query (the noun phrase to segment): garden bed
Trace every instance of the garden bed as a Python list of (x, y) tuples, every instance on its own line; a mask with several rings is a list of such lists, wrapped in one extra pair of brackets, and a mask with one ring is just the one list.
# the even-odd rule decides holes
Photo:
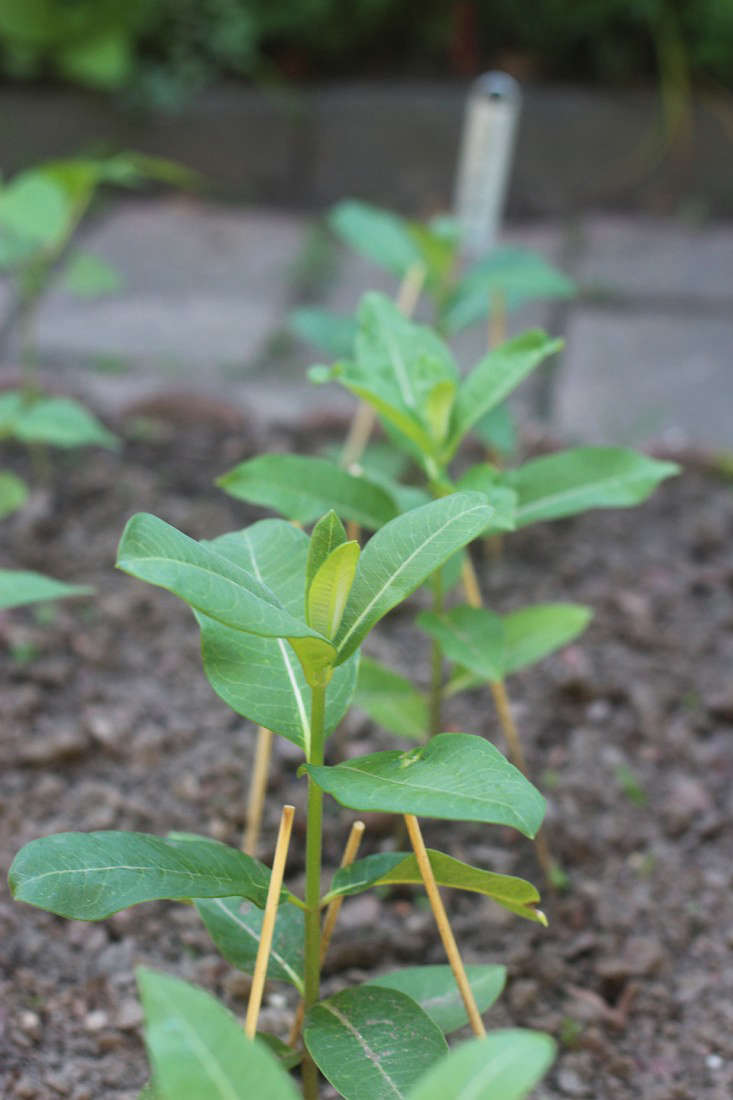
[[(562, 1053), (537, 1098), (592, 1097), (596, 1100), (725, 1100), (733, 1085), (733, 999), (731, 869), (733, 727), (733, 488), (702, 469), (689, 468), (634, 511), (599, 512), (510, 535), (501, 562), (477, 561), (488, 602), (502, 612), (532, 601), (570, 599), (595, 608), (594, 622), (581, 641), (509, 681), (533, 776), (549, 798), (548, 833), (553, 852), (570, 877), (567, 891), (544, 900), (551, 926), (545, 931), (470, 893), (445, 895), (466, 960), (508, 964), (507, 991), (486, 1018), (490, 1027), (517, 1025), (546, 1029), (559, 1039)], [(2, 692), (1, 852), (4, 869), (23, 842), (66, 829), (188, 830), (239, 843), (255, 731), (214, 696), (201, 670), (196, 626), (182, 603), (113, 571), (115, 546), (130, 513), (149, 509), (197, 538), (232, 530), (260, 516), (211, 487), (213, 477), (259, 449), (262, 441), (226, 422), (203, 425), (187, 421), (126, 445), (122, 453), (54, 455), (52, 481), (4, 525), (3, 563), (97, 585), (97, 600), (62, 603), (41, 614), (20, 610), (0, 617)], [(133, 1100), (147, 1076), (133, 974), (137, 962), (158, 967), (215, 990), (241, 1017), (249, 982), (218, 957), (193, 908), (164, 903), (145, 905), (95, 925), (77, 924), (11, 902), (4, 887), (0, 908), (3, 1097)], [(445, 961), (421, 891), (403, 888), (379, 899), (372, 893), (346, 900), (326, 968), (329, 991), (405, 962)], [(531, 845), (509, 830), (473, 825), (426, 824), (426, 839), (481, 867), (541, 881)], [(280, 804), (290, 800), (298, 810), (287, 876), (296, 889), (301, 883), (305, 784), (294, 777), (300, 755), (279, 738), (262, 857), (270, 857)], [(410, 626), (417, 598), (377, 629), (375, 655), (427, 683), (429, 642), (416, 644)], [(481, 690), (447, 704), (445, 727), (498, 737), (489, 694)], [(274, 983), (266, 996), (262, 1025), (286, 1034), (295, 991)], [(361, 754), (396, 744), (355, 711), (349, 718), (350, 752)], [(325, 858), (335, 868), (353, 815), (329, 803)], [(368, 817), (364, 853), (394, 844), (391, 821)], [(267, 449), (302, 450), (305, 439), (274, 433)], [(24, 465), (23, 455), (9, 451), (2, 464)]]

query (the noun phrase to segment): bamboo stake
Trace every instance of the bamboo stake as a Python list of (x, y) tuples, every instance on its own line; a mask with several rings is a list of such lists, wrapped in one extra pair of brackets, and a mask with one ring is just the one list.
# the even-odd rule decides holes
[(273, 738), (273, 732), (261, 725), (258, 729), (254, 764), (249, 789), (246, 825), (243, 840), (243, 851), (252, 857), (256, 857), (259, 840)]
[(285, 805), (282, 812), (270, 881), (267, 896), (247, 1011), (245, 1026), (245, 1033), (250, 1040), (255, 1038), (273, 935), (279, 902), (293, 821), (294, 809), (293, 805)]
[(504, 294), (500, 289), (495, 289), (491, 295), (489, 313), (489, 324), (488, 343), (489, 349), (495, 348), (506, 341), (507, 335), (507, 319), (506, 302)]
[[(329, 947), (333, 932), (343, 901), (343, 895), (333, 899), (328, 905), (322, 927), (320, 964), (323, 965)], [(363, 821), (356, 821), (352, 825), (340, 865), (342, 869), (354, 862), (359, 849), (365, 828)], [(302, 998), (299, 1003), (288, 1040), (288, 1044), (292, 1047), (298, 1040), (302, 1026), (304, 1015), (304, 1002)]]
[(417, 819), (414, 815), (406, 814), (404, 818), (409, 836), (441, 938), (473, 1031), (477, 1037), (485, 1037), (486, 1031), (475, 1001), (432, 869)]

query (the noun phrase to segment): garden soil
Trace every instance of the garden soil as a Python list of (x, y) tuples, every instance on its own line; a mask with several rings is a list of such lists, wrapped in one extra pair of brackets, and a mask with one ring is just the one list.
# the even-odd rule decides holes
[[(465, 961), (506, 963), (507, 991), (486, 1016), (488, 1027), (542, 1028), (557, 1037), (561, 1056), (534, 1096), (542, 1100), (579, 1096), (605, 1100), (727, 1100), (733, 1086), (733, 483), (693, 462), (639, 509), (599, 512), (510, 535), (498, 560), (488, 551), (476, 554), (487, 602), (499, 612), (548, 599), (581, 601), (595, 609), (591, 627), (576, 643), (508, 682), (533, 777), (549, 799), (547, 838), (568, 879), (565, 890), (543, 898), (550, 928), (521, 920), (476, 894), (445, 893)], [(125, 521), (136, 510), (152, 511), (196, 537), (211, 537), (262, 516), (212, 487), (213, 477), (258, 450), (296, 450), (311, 446), (316, 426), (262, 437), (211, 409), (206, 424), (175, 407), (131, 419), (121, 453), (53, 453), (50, 472), (25, 509), (3, 523), (2, 563), (96, 585), (97, 598), (4, 613), (0, 619), (2, 742), (0, 861), (6, 870), (19, 846), (36, 837), (64, 830), (128, 829), (163, 834), (172, 829), (199, 832), (236, 845), (241, 839), (255, 729), (216, 698), (201, 671), (196, 627), (183, 603), (114, 571), (115, 547)], [(12, 901), (4, 887), (0, 902), (0, 1095), (25, 1100), (133, 1100), (147, 1076), (133, 972), (141, 962), (203, 985), (243, 1015), (250, 980), (219, 959), (192, 907), (150, 903), (93, 925), (66, 921)], [(398, 965), (445, 962), (431, 916), (419, 889), (347, 899), (326, 966), (325, 989), (331, 992)], [(424, 822), (426, 841), (485, 869), (521, 875), (541, 884), (531, 844), (509, 829)], [(302, 887), (305, 788), (295, 747), (279, 740), (261, 856), (270, 859), (280, 805), (292, 801), (298, 813), (287, 875), (294, 889)], [(427, 684), (429, 644), (411, 631), (419, 595), (378, 627), (370, 652)], [(477, 691), (446, 704), (444, 726), (501, 741), (488, 692)], [(355, 710), (331, 741), (331, 759), (397, 744)], [(295, 992), (275, 982), (267, 989), (261, 1023), (285, 1036)], [(330, 803), (326, 819), (326, 866), (336, 867), (353, 814)], [(371, 816), (363, 853), (394, 846), (393, 826), (385, 817)], [(2, 462), (24, 472), (24, 455), (7, 449)]]

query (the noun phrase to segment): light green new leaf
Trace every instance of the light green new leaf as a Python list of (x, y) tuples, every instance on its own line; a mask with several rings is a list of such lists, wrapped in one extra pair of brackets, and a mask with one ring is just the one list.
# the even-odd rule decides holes
[(68, 584), (34, 572), (0, 569), (0, 610), (21, 606), (37, 602), (66, 598), (93, 595), (94, 589), (87, 586)]
[(330, 510), (314, 526), (309, 543), (306, 564), (306, 595), (317, 572), (333, 550), (347, 541), (346, 532), (342, 523), (335, 511)]
[(389, 494), (379, 485), (365, 477), (354, 476), (326, 459), (316, 457), (286, 454), (266, 454), (244, 462), (218, 479), (217, 485), (236, 498), (274, 510), (291, 520), (308, 525), (332, 508), (345, 519), (370, 529), (377, 529), (397, 514), (395, 505)]
[(17, 510), (27, 500), (28, 490), (26, 484), (18, 477), (8, 471), (0, 471), (0, 519)]
[(392, 1100), (405, 1097), (412, 1083), (447, 1052), (447, 1045), (443, 1034), (427, 1013), (412, 998), (396, 990), (366, 985), (346, 990), (315, 1005), (306, 1016), (303, 1034), (306, 1047), (317, 1066), (345, 1100)]
[(302, 340), (313, 345), (321, 350), (330, 358), (336, 359), (349, 357), (352, 353), (357, 329), (355, 317), (342, 315), (324, 309), (313, 307), (304, 307), (291, 312), (288, 318), (288, 325), (291, 331)]
[(461, 382), (454, 405), (450, 436), (445, 451), (445, 459), (452, 457), (467, 432), (492, 409), (505, 399), (527, 375), (533, 371), (544, 359), (558, 351), (562, 346), (562, 340), (551, 339), (541, 330), (531, 330), (506, 342), (488, 353)]
[[(160, 586), (178, 596), (196, 610), (236, 630), (266, 637), (308, 637), (321, 641), (324, 647), (332, 648), (302, 620), (287, 612), (270, 589), (253, 575), (210, 546), (197, 542), (153, 515), (141, 513), (132, 517), (125, 527), (118, 551), (117, 567), (139, 579)], [(240, 533), (238, 537), (244, 542), (244, 533)]]
[(576, 292), (575, 284), (561, 272), (550, 265), (538, 253), (513, 247), (505, 247), (494, 250), (465, 274), (448, 297), (440, 315), (441, 326), (449, 333), (454, 333), (486, 316), (494, 299), (499, 297), (505, 310), (510, 311), (529, 301), (571, 298)]
[[(444, 1033), (449, 1034), (469, 1023), (463, 1001), (450, 966), (446, 965), (406, 967), (369, 980), (368, 985), (399, 990), (416, 1001)], [(465, 970), (479, 1013), (487, 1011), (503, 991), (506, 977), (506, 967), (494, 965), (466, 965)]]
[(361, 255), (401, 278), (411, 266), (422, 261), (421, 250), (411, 234), (409, 223), (399, 216), (366, 203), (355, 200), (346, 200), (336, 205), (329, 214), (328, 221), (334, 232), (348, 245)]
[(335, 766), (303, 765), (319, 786), (346, 807), (365, 812), (382, 812), (510, 825), (532, 838), (541, 825), (545, 810), (545, 800), (520, 772), (508, 762), (496, 748), (483, 738), (462, 732), (435, 736), (423, 747), (404, 752), (382, 752), (348, 760)]
[[(282, 638), (264, 638), (245, 634), (197, 613), (201, 633), (204, 670), (213, 689), (236, 712), (292, 741), (305, 750), (310, 743), (310, 690), (300, 664), (288, 642)], [(306, 562), (312, 546), (306, 534), (286, 521), (271, 519), (253, 524), (243, 531), (224, 535), (208, 544), (233, 564), (246, 570), (273, 593), (286, 611), (295, 616), (303, 612)], [(327, 694), (325, 722), (326, 732), (330, 733), (342, 719), (355, 687), (358, 657), (355, 653), (354, 658), (335, 669)]]
[[(490, 898), (508, 910), (527, 919), (546, 925), (546, 917), (536, 907), (540, 899), (538, 892), (532, 884), (520, 878), (481, 870), (441, 852), (429, 849), (428, 854), (437, 884), (440, 886), (480, 893)], [(356, 894), (375, 886), (405, 884), (421, 885), (423, 881), (414, 854), (388, 852), (373, 854), (337, 871), (324, 901), (329, 901), (335, 896)]]
[(389, 522), (371, 538), (362, 552), (353, 585), (335, 641), (339, 664), (355, 651), (372, 628), (383, 616), (412, 592), (455, 553), (485, 529), (494, 514), (483, 495), (472, 493), (456, 493), (413, 510)]
[(320, 567), (309, 586), (307, 596), (307, 620), (320, 634), (332, 640), (338, 629), (353, 582), (360, 554), (359, 542), (351, 540), (335, 548)]
[(680, 472), (676, 463), (655, 460), (627, 448), (582, 447), (531, 460), (520, 467), (502, 474), (503, 483), (518, 492), (517, 526), (522, 527), (536, 522), (571, 516), (590, 509), (632, 506), (646, 499), (661, 481)]
[(474, 1100), (523, 1100), (548, 1069), (555, 1056), (555, 1044), (549, 1036), (539, 1032), (519, 1029), (506, 1029), (492, 1032), (488, 1036), (471, 1040), (454, 1049), (424, 1075), (409, 1092), (406, 1100)]
[(17, 391), (9, 391), (0, 396), (0, 436), (9, 435), (25, 443), (45, 443), (51, 446), (70, 448), (79, 446), (98, 445), (116, 449), (119, 445), (117, 438), (103, 426), (91, 412), (78, 402), (70, 398), (38, 396), (29, 398)]
[[(195, 901), (196, 908), (219, 952), (234, 967), (248, 974), (253, 973), (260, 941), (264, 914), (261, 909), (238, 896)], [(284, 903), (278, 909), (267, 972), (267, 979), (287, 981), (303, 993), (304, 918), (302, 910)]]
[(60, 833), (37, 839), (24, 846), (14, 859), (8, 876), (14, 898), (63, 917), (90, 921), (103, 919), (120, 910), (146, 901), (243, 896), (261, 907), (265, 904), (270, 875), (270, 870), (258, 861), (231, 847), (193, 839), (180, 844), (143, 833), (110, 831), (86, 833)]
[(428, 705), (425, 696), (414, 687), (411, 682), (391, 669), (362, 654), (353, 705), (364, 711), (372, 720), (391, 733), (417, 740), (425, 740), (428, 725)]
[(240, 1022), (219, 1002), (208, 993), (183, 981), (139, 967), (136, 974), (145, 1015), (145, 1040), (152, 1068), (156, 1100), (268, 1100), (297, 1100), (297, 1092), (290, 1078), (264, 1043), (247, 1039)]

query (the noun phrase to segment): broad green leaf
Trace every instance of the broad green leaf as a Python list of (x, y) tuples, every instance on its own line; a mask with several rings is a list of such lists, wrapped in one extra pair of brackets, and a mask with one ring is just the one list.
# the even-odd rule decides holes
[(562, 340), (552, 340), (541, 330), (532, 330), (510, 340), (489, 352), (462, 381), (459, 387), (453, 411), (450, 437), (446, 447), (446, 458), (452, 457), (467, 432), (492, 409), (503, 401), (514, 388), (546, 358), (562, 348)]
[(426, 612), (419, 614), (417, 621), (418, 626), (441, 644), (446, 658), (452, 662), (468, 669), (485, 680), (496, 681), (503, 679), (504, 669), (504, 629), (501, 617), (485, 608), (475, 608), (461, 605), (442, 613)]
[[(248, 974), (253, 973), (260, 941), (264, 914), (261, 909), (238, 896), (195, 901), (196, 908), (219, 952), (231, 965)], [(283, 904), (278, 909), (267, 972), (268, 979), (287, 981), (303, 993), (304, 918), (301, 910), (292, 905)]]
[(334, 549), (318, 570), (309, 587), (307, 597), (307, 620), (323, 636), (332, 639), (338, 630), (353, 582), (360, 554), (359, 542), (353, 540), (343, 543)]
[(425, 696), (415, 688), (409, 680), (371, 658), (362, 655), (353, 705), (361, 709), (375, 722), (391, 733), (418, 740), (425, 740), (428, 725), (428, 705)]
[(576, 293), (575, 284), (561, 272), (547, 263), (540, 255), (525, 249), (506, 247), (494, 250), (461, 278), (447, 299), (440, 313), (441, 326), (449, 333), (454, 333), (486, 316), (494, 299), (500, 298), (504, 308), (510, 311), (529, 301), (545, 299), (570, 298)]
[[(444, 1033), (448, 1034), (466, 1025), (469, 1021), (451, 967), (447, 965), (436, 965), (405, 968), (370, 979), (368, 985), (399, 990), (416, 1001)], [(506, 967), (494, 965), (466, 965), (466, 974), (480, 1013), (486, 1012), (502, 993), (506, 977)]]
[(486, 528), (493, 514), (483, 495), (471, 493), (456, 493), (413, 510), (389, 522), (371, 538), (362, 552), (351, 592), (335, 642), (340, 663), (355, 651), (372, 628), (386, 613), (403, 600), (454, 554)]
[[(244, 634), (197, 612), (202, 639), (202, 656), (205, 673), (213, 689), (236, 712), (292, 741), (305, 750), (310, 743), (310, 690), (300, 664), (289, 643), (283, 638), (266, 638)], [(243, 531), (225, 535), (208, 544), (233, 564), (244, 569), (267, 587), (290, 615), (300, 615), (304, 607), (306, 562), (312, 546), (304, 532), (283, 520), (269, 519), (253, 524)], [(334, 729), (345, 713), (354, 690), (358, 661), (357, 656), (335, 669), (327, 694), (325, 723), (327, 734)]]
[(343, 241), (361, 255), (401, 278), (412, 265), (422, 262), (421, 251), (411, 234), (409, 223), (397, 215), (360, 201), (346, 200), (336, 205), (329, 214), (328, 221), (331, 227)]
[(33, 169), (14, 177), (12, 181), (0, 189), (0, 229), (5, 229), (17, 237), (28, 239), (40, 248), (51, 249), (60, 244), (71, 227), (72, 210), (67, 198), (62, 190), (41, 170)]
[[(438, 851), (428, 850), (429, 859), (438, 885), (483, 894), (515, 914), (545, 925), (547, 921), (543, 913), (535, 907), (541, 898), (532, 884), (520, 878), (481, 870)], [(421, 885), (423, 881), (414, 855), (398, 852), (375, 853), (337, 871), (324, 901), (329, 901), (335, 896), (356, 894), (375, 886), (403, 884)]]
[(119, 270), (97, 256), (84, 252), (77, 252), (72, 256), (63, 273), (62, 284), (63, 289), (79, 297), (86, 298), (94, 298), (119, 291), (125, 285)]
[(504, 676), (508, 675), (539, 660), (569, 643), (585, 630), (592, 616), (591, 609), (579, 604), (565, 603), (554, 603), (530, 606), (503, 617), (504, 633)]
[(676, 463), (659, 461), (627, 448), (582, 447), (531, 460), (503, 475), (503, 482), (518, 493), (517, 526), (522, 527), (536, 522), (571, 516), (590, 509), (633, 506), (647, 498), (659, 482), (680, 472)]
[(332, 508), (345, 519), (370, 529), (377, 529), (397, 514), (393, 500), (381, 486), (364, 477), (357, 477), (323, 458), (285, 454), (266, 454), (244, 462), (217, 480), (217, 484), (233, 497), (276, 510), (289, 519), (308, 525)]
[(311, 584), (319, 569), (334, 549), (347, 541), (347, 536), (343, 524), (334, 511), (330, 510), (314, 526), (309, 543), (306, 564), (306, 597)]
[(504, 459), (509, 458), (517, 453), (518, 443), (516, 424), (506, 401), (494, 407), (473, 426), (472, 432), (482, 443)]
[(482, 492), (487, 495), (489, 503), (495, 511), (485, 534), (514, 530), (516, 526), (516, 514), (518, 495), (514, 490), (507, 488), (499, 482), (500, 471), (492, 465), (486, 463), (473, 466), (463, 473), (456, 484), (456, 490)]
[(10, 886), (15, 898), (63, 917), (81, 920), (100, 920), (124, 908), (147, 901), (242, 896), (264, 907), (271, 872), (260, 862), (231, 847), (192, 839), (181, 845), (152, 835), (130, 832), (102, 831), (87, 833), (60, 833), (32, 841), (23, 847), (14, 860), (9, 873)]
[(406, 1100), (474, 1100), (523, 1100), (548, 1069), (554, 1059), (556, 1047), (550, 1036), (539, 1032), (517, 1029), (506, 1029), (492, 1032), (488, 1036), (471, 1040), (454, 1049), (423, 1075), (409, 1092)]
[(21, 606), (32, 603), (72, 597), (93, 595), (94, 589), (88, 586), (68, 584), (34, 572), (0, 569), (0, 610)]
[(375, 986), (361, 986), (346, 990), (315, 1005), (306, 1016), (303, 1034), (306, 1047), (317, 1066), (345, 1100), (392, 1100), (404, 1097), (414, 1081), (446, 1053), (447, 1045), (443, 1034), (427, 1013), (411, 998), (399, 991)]
[(115, 449), (120, 445), (116, 437), (103, 426), (91, 412), (78, 402), (70, 398), (38, 396), (29, 398), (16, 391), (8, 391), (0, 397), (0, 435), (10, 435), (24, 443), (45, 443), (49, 445), (68, 448), (91, 445), (99, 445)]
[[(286, 611), (271, 590), (251, 573), (237, 565), (217, 549), (192, 539), (157, 517), (143, 512), (132, 517), (125, 527), (118, 551), (117, 567), (135, 577), (162, 587), (183, 599), (195, 610), (239, 631), (267, 637), (320, 637), (305, 622)], [(321, 639), (323, 646), (331, 648), (326, 640)]]
[(258, 1041), (266, 1046), (275, 1057), (283, 1068), (287, 1070), (291, 1069), (298, 1065), (302, 1060), (303, 1056), (302, 1050), (297, 1048), (295, 1049), (278, 1037), (270, 1033), (258, 1031), (257, 1036)]
[(462, 733), (436, 735), (423, 747), (404, 752), (389, 751), (351, 759), (335, 766), (303, 765), (319, 786), (346, 807), (365, 812), (374, 811), (509, 825), (532, 838), (541, 825), (545, 810), (545, 800), (520, 772), (510, 764), (495, 747), (481, 737)]
[(0, 471), (0, 519), (17, 510), (27, 500), (28, 490), (26, 484), (18, 477), (8, 471)]
[(313, 307), (304, 307), (291, 312), (288, 318), (288, 325), (291, 331), (302, 340), (317, 347), (329, 357), (335, 359), (349, 357), (352, 353), (357, 327), (355, 317), (342, 315), (324, 309)]
[(246, 1038), (241, 1023), (219, 1002), (208, 993), (183, 981), (139, 967), (136, 973), (145, 1015), (145, 1041), (152, 1067), (156, 1100), (268, 1100), (297, 1100), (297, 1092), (290, 1078), (264, 1043)]

